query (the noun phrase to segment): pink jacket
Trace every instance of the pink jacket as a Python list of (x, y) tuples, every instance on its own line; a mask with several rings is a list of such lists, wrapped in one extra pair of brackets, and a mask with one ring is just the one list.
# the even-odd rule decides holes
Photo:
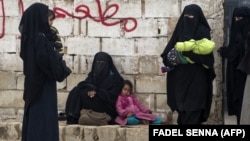
[(126, 125), (127, 123), (127, 114), (130, 112), (132, 112), (134, 116), (135, 116), (140, 119), (151, 121), (155, 120), (157, 117), (157, 116), (152, 114), (150, 110), (141, 103), (139, 101), (134, 94), (130, 94), (129, 96), (125, 96), (120, 94), (117, 100), (116, 105), (116, 109), (118, 113), (118, 115), (115, 120), (118, 124), (122, 125)]

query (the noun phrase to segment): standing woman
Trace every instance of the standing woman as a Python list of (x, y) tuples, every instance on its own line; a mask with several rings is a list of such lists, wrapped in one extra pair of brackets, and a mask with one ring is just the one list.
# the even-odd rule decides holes
[[(22, 128), (22, 141), (59, 141), (59, 135), (57, 103), (57, 94), (56, 81), (62, 81), (69, 75), (71, 71), (67, 68), (60, 55), (54, 51), (54, 47), (51, 44), (51, 32), (50, 27), (48, 21), (48, 6), (40, 3), (34, 3), (24, 11), (24, 12), (19, 25), (19, 30), (21, 33), (21, 47), (20, 56), (23, 61), (23, 72), (25, 77), (24, 84), (24, 89), (23, 98), (25, 103), (24, 108), (24, 114)], [(58, 66), (59, 64), (62, 69), (64, 66), (66, 71), (62, 70), (55, 70), (55, 66)], [(61, 78), (57, 77), (59, 72)]]
[(241, 114), (240, 124), (243, 124), (250, 125), (250, 114), (249, 110), (250, 104), (250, 32), (248, 32), (248, 35), (246, 41), (245, 50), (245, 54), (242, 60), (237, 68), (239, 70), (246, 73), (247, 75), (244, 91), (242, 103)]
[(196, 4), (192, 4), (185, 7), (182, 14), (179, 19), (175, 29), (171, 38), (166, 47), (161, 55), (163, 62), (165, 66), (175, 66), (175, 68), (167, 73), (167, 103), (170, 107), (172, 111), (177, 111), (178, 113), (177, 123), (180, 125), (199, 125), (203, 122), (207, 121), (210, 111), (211, 104), (212, 100), (212, 82), (215, 77), (214, 68), (214, 59), (213, 52), (205, 55), (197, 54), (191, 51), (182, 52), (178, 52), (178, 54), (182, 54), (189, 62), (185, 64), (180, 64), (176, 65), (175, 60), (177, 56), (173, 56), (172, 52), (177, 42), (182, 42), (192, 40), (200, 40), (204, 38), (211, 40), (210, 27), (203, 13), (201, 8)]
[(238, 7), (234, 9), (233, 14), (230, 33), (230, 38), (228, 47), (223, 47), (219, 50), (222, 57), (224, 57), (227, 59), (226, 74), (226, 90), (227, 102), (228, 114), (231, 115), (236, 115), (237, 119), (237, 125), (240, 122), (241, 110), (242, 103), (244, 90), (247, 74), (243, 71), (237, 69), (238, 66), (242, 60), (242, 59), (245, 54), (245, 45), (247, 37), (247, 34), (250, 30), (250, 8), (246, 7)]

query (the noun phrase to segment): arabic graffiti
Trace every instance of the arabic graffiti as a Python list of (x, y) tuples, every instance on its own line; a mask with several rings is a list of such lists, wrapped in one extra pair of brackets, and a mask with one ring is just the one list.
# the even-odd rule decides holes
[[(122, 28), (125, 32), (130, 32), (135, 30), (137, 26), (137, 21), (135, 18), (131, 17), (124, 18), (118, 19), (115, 21), (109, 22), (108, 20), (114, 17), (117, 13), (119, 9), (119, 8), (118, 4), (109, 4), (103, 12), (101, 5), (100, 0), (96, 0), (98, 13), (98, 17), (93, 17), (88, 6), (83, 4), (78, 5), (75, 9), (75, 12), (81, 15), (82, 14), (84, 15), (80, 16), (76, 16), (59, 7), (54, 7), (53, 9), (56, 15), (56, 18), (64, 18), (67, 16), (73, 18), (75, 18), (81, 20), (87, 18), (89, 18), (96, 22), (100, 22), (102, 25), (107, 26), (113, 26), (119, 24), (121, 24)], [(2, 9), (1, 14), (2, 12), (2, 28), (0, 34), (0, 38), (3, 38), (5, 34), (5, 15), (4, 4), (4, 0), (0, 0), (0, 2)], [(18, 0), (18, 4), (20, 12), (22, 13), (24, 12), (23, 1), (24, 0)], [(106, 13), (111, 12), (110, 16)], [(128, 23), (133, 23), (131, 24), (130, 24), (130, 28)], [(112, 12), (110, 11), (113, 9), (114, 9)]]

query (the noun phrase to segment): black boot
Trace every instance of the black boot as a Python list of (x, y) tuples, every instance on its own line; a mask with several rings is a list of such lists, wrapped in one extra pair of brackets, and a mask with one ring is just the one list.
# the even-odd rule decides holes
[(65, 123), (70, 124), (78, 124), (78, 118), (74, 116), (68, 115), (67, 116), (67, 122)]
[(67, 120), (67, 118), (66, 113), (62, 112), (61, 111), (58, 115), (58, 119), (59, 121), (63, 121)]

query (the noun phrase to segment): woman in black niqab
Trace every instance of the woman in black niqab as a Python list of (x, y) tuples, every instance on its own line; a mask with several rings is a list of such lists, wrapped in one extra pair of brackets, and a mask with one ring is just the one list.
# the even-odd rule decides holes
[(44, 4), (40, 3), (34, 3), (27, 8), (24, 12), (19, 25), (19, 29), (21, 33), (21, 47), (20, 56), (23, 61), (23, 72), (25, 77), (24, 84), (24, 89), (23, 98), (25, 103), (24, 106), (24, 111), (22, 129), (22, 141), (59, 141), (58, 116), (57, 105), (57, 101), (56, 80), (51, 77), (51, 70), (49, 65), (49, 58), (48, 49), (54, 50), (48, 46), (51, 35), (50, 28), (48, 22), (48, 6)]
[(238, 7), (234, 9), (231, 23), (230, 38), (228, 47), (224, 47), (220, 48), (220, 52), (221, 56), (226, 58), (227, 60), (226, 71), (226, 90), (225, 90), (227, 101), (227, 105), (228, 115), (236, 115), (237, 119), (237, 124), (241, 123), (240, 122), (240, 119), (243, 96), (245, 85), (247, 75), (246, 73), (242, 71), (237, 69), (237, 68), (245, 54), (245, 46), (248, 32), (250, 32), (250, 8), (244, 6), (242, 7)]
[[(110, 55), (104, 52), (98, 52), (94, 57), (92, 68), (88, 76), (85, 80), (78, 83), (78, 85), (73, 88), (70, 92), (66, 103), (66, 107), (67, 123), (70, 124), (77, 124), (80, 114), (80, 110), (84, 108), (87, 109), (91, 109), (98, 112), (105, 112), (113, 118), (109, 124), (115, 124), (114, 120), (118, 114), (115, 108), (115, 104), (123, 83), (123, 79), (120, 75), (116, 68)], [(89, 95), (90, 90), (95, 92), (95, 94), (93, 97)]]
[[(170, 107), (172, 111), (177, 111), (178, 113), (177, 123), (180, 125), (185, 124), (200, 124), (203, 122), (207, 121), (210, 111), (211, 104), (212, 100), (212, 82), (215, 77), (214, 68), (214, 58), (213, 53), (206, 55), (202, 55), (196, 54), (191, 51), (187, 52), (182, 52), (184, 56), (189, 57), (195, 64), (180, 64), (176, 66), (173, 70), (167, 73), (167, 103)], [(163, 62), (165, 66), (172, 66), (167, 58), (168, 54), (177, 42), (182, 42), (187, 41), (191, 39), (197, 40), (201, 40), (203, 38), (211, 39), (210, 31), (210, 27), (203, 13), (201, 8), (197, 4), (186, 5), (179, 19), (175, 29), (170, 40), (161, 55)], [(207, 66), (205, 69), (204, 65)]]

